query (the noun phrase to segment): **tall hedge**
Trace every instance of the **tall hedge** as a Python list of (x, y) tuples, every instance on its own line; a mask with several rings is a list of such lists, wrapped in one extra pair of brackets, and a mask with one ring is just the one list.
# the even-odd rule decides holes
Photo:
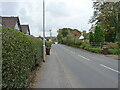
[(42, 41), (37, 38), (36, 38), (32, 36), (28, 36), (19, 31), (8, 28), (3, 27), (2, 30), (2, 61), (2, 87), (5, 88), (20, 88), (24, 87), (25, 84), (28, 79), (29, 75), (30, 75), (31, 71), (35, 65), (40, 63), (42, 60), (42, 45)]

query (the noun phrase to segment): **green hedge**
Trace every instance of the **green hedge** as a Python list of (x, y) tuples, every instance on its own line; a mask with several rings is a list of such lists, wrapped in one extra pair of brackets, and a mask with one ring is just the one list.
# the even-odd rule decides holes
[(120, 54), (120, 50), (118, 49), (110, 49), (108, 50), (109, 54), (113, 54), (118, 55)]
[(2, 61), (3, 59), (2, 66), (2, 87), (5, 88), (21, 88), (25, 85), (32, 70), (35, 66), (35, 65), (40, 63), (42, 60), (42, 50), (42, 41), (37, 38), (36, 38), (32, 36), (28, 36), (19, 31), (8, 28), (3, 27), (2, 30)]
[(102, 49), (100, 48), (89, 48), (88, 50), (92, 52), (98, 53), (102, 53)]

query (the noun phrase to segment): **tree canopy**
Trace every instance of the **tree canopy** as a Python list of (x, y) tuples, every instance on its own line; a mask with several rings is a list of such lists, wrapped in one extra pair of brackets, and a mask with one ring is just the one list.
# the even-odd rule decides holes
[(97, 26), (97, 24), (101, 25), (104, 29), (105, 35), (105, 41), (110, 42), (115, 42), (116, 40), (117, 33), (119, 33), (120, 31), (120, 2), (95, 2), (93, 6), (94, 10), (94, 14), (90, 21), (90, 23), (95, 23)]

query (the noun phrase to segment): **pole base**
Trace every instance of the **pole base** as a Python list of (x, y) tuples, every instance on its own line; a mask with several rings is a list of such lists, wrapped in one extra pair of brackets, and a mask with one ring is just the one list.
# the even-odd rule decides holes
[(45, 60), (42, 61), (45, 62)]

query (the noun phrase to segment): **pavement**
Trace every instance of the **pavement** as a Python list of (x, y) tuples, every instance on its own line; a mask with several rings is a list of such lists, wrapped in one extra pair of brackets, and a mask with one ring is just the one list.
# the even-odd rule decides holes
[(66, 46), (65, 45), (55, 44), (56, 45), (52, 45), (51, 54), (51, 55), (46, 57), (46, 61), (38, 72), (36, 77), (36, 81), (34, 84), (33, 88), (118, 88), (118, 76), (120, 73), (118, 70), (118, 60), (114, 60), (116, 59), (109, 57), (104, 56), (106, 55), (101, 55), (78, 49)]
[(118, 60), (118, 55), (106, 55), (106, 57), (113, 58), (114, 60)]

